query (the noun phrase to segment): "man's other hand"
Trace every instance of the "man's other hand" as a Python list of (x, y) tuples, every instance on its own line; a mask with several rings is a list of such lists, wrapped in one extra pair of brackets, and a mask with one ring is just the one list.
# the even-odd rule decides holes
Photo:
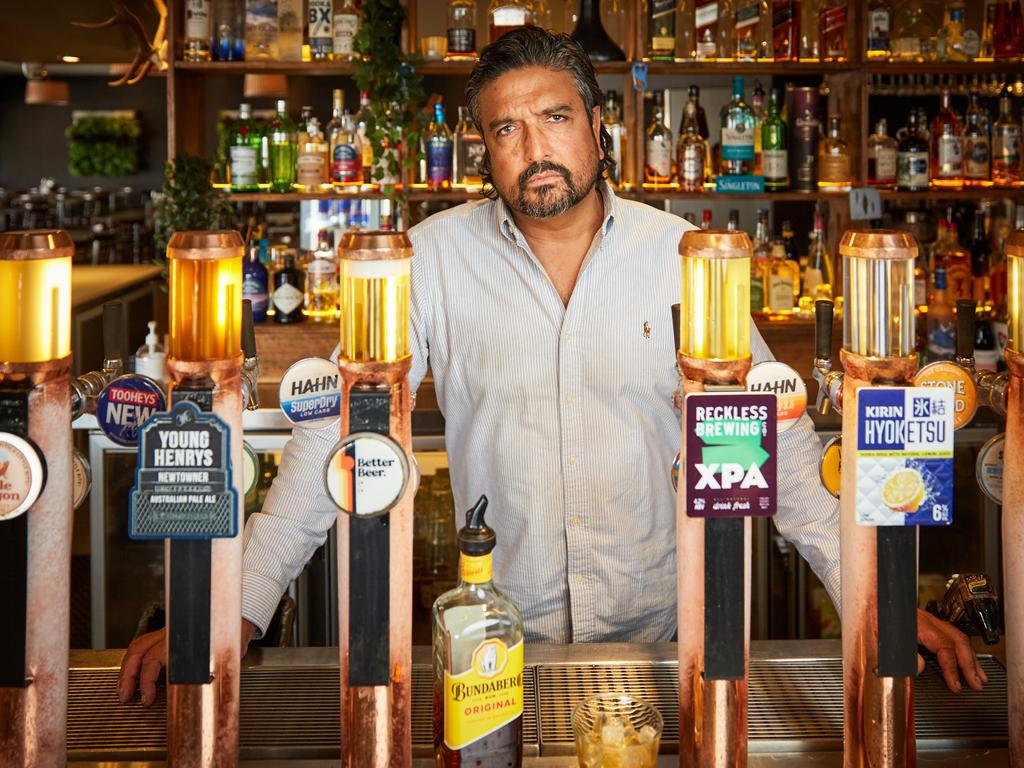
[[(925, 611), (918, 610), (918, 642), (935, 655), (946, 684), (950, 691), (957, 693), (961, 691), (961, 677), (970, 689), (980, 691), (988, 679), (986, 674), (979, 663), (967, 637), (951, 624)], [(919, 672), (924, 670), (924, 660), (919, 654), (918, 658)]]
[[(167, 665), (167, 652), (166, 627), (156, 631), (139, 636), (129, 646), (122, 661), (118, 682), (118, 693), (120, 701), (126, 704), (134, 699), (136, 692), (140, 692), (142, 705), (148, 707), (156, 700), (156, 683), (161, 671)], [(241, 656), (245, 655), (251, 638), (255, 631), (255, 626), (246, 619), (242, 619), (240, 628)]]

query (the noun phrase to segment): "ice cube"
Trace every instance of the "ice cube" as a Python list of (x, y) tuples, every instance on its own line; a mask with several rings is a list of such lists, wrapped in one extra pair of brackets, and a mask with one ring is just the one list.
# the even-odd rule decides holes
[(601, 740), (605, 745), (619, 747), (623, 746), (625, 742), (625, 725), (617, 716), (609, 716), (601, 727)]
[(639, 743), (644, 744), (654, 741), (657, 736), (657, 732), (655, 728), (649, 724), (641, 727), (638, 733), (638, 739)]

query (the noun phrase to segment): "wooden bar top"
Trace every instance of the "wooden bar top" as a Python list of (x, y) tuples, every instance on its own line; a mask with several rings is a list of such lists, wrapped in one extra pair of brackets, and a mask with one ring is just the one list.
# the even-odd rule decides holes
[(153, 264), (145, 265), (127, 264), (125, 265), (73, 265), (72, 270), (72, 310), (78, 311), (124, 294), (133, 288), (159, 277), (163, 267)]

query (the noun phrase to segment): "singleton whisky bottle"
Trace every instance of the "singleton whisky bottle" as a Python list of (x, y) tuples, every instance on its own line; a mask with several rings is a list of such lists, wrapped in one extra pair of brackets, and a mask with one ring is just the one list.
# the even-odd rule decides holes
[(966, 186), (975, 187), (985, 187), (991, 185), (991, 152), (989, 132), (983, 122), (984, 116), (979, 103), (979, 96), (977, 92), (971, 92), (966, 124), (964, 131), (964, 182)]
[(876, 123), (875, 133), (869, 136), (867, 143), (868, 173), (868, 186), (890, 189), (896, 187), (898, 162), (898, 142), (887, 134), (887, 121), (883, 118)]
[(295, 256), (293, 251), (288, 250), (284, 257), (284, 267), (273, 274), (274, 289), (271, 299), (274, 312), (274, 322), (285, 324), (300, 322), (304, 319), (302, 310), (304, 299), (304, 281), (302, 273), (295, 267)]
[(676, 19), (677, 13), (676, 0), (650, 0), (648, 11), (648, 59), (664, 61), (673, 61), (675, 57), (676, 37)]
[(940, 110), (932, 122), (931, 129), (931, 185), (936, 188), (961, 189), (963, 185), (963, 139), (960, 119), (951, 109), (950, 89), (942, 88)]
[(183, 58), (187, 61), (209, 61), (211, 57), (211, 0), (186, 0), (185, 7), (185, 34)]
[(775, 61), (799, 61), (800, 50), (801, 9), (799, 0), (773, 0), (772, 7), (772, 36), (773, 52)]
[(288, 116), (286, 100), (277, 100), (277, 113), (268, 124), (265, 134), (268, 140), (269, 170), (270, 189), (275, 192), (292, 192), (296, 183), (297, 161), (297, 133), (296, 126)]
[(929, 143), (918, 135), (918, 115), (912, 110), (908, 117), (906, 134), (899, 144), (897, 158), (898, 167), (897, 172), (897, 189), (905, 191), (918, 192), (927, 191), (929, 183)]
[(850, 154), (848, 145), (841, 137), (841, 119), (839, 115), (832, 115), (829, 119), (829, 125), (827, 135), (821, 143), (819, 149), (819, 172), (818, 189), (826, 192), (849, 191), (852, 185)]
[(1022, 148), (1021, 125), (1013, 116), (1009, 90), (1004, 90), (1000, 97), (1000, 114), (993, 127), (993, 149), (992, 156), (993, 170), (992, 175), (995, 186), (1002, 187), (1017, 186), (1021, 181)]
[(623, 172), (627, 149), (627, 130), (623, 121), (618, 93), (614, 91), (608, 91), (605, 96), (605, 101), (601, 119), (611, 139), (611, 154), (614, 164), (609, 170), (609, 181), (616, 189), (621, 189), (624, 183)]
[(485, 150), (482, 138), (471, 119), (468, 107), (461, 105), (458, 109), (459, 120), (456, 128), (454, 140), (454, 170), (453, 177), (454, 183), (465, 186), (480, 186), (482, 182), (482, 163)]
[(447, 50), (444, 61), (471, 61), (477, 59), (476, 48), (476, 0), (449, 0), (448, 5)]
[(722, 175), (746, 175), (753, 173), (755, 157), (755, 120), (753, 109), (743, 101), (744, 82), (742, 76), (733, 76), (732, 100), (721, 109), (721, 158), (718, 172)]
[(789, 187), (787, 139), (787, 126), (779, 114), (778, 103), (779, 99), (778, 90), (772, 89), (769, 99), (768, 113), (761, 129), (761, 139), (763, 159), (762, 163), (766, 189), (770, 191), (783, 191)]
[(868, 60), (888, 60), (891, 54), (890, 41), (890, 27), (891, 17), (888, 0), (871, 0), (867, 16), (867, 42), (866, 51)]
[(671, 130), (664, 124), (663, 91), (654, 91), (653, 95), (654, 105), (652, 119), (646, 132), (645, 175), (645, 183), (658, 185), (669, 184), (673, 181), (673, 139)]
[(764, 270), (764, 290), (766, 310), (770, 315), (785, 317), (793, 314), (796, 296), (799, 289), (799, 265), (786, 258), (784, 244), (779, 241), (774, 241), (771, 246), (769, 261)]
[(697, 104), (692, 97), (687, 102), (684, 108), (682, 122), (677, 148), (677, 170), (680, 187), (685, 191), (703, 191), (705, 176), (705, 162), (707, 155), (706, 143), (699, 133)]
[(822, 0), (819, 10), (819, 45), (820, 57), (823, 62), (841, 62), (847, 60), (847, 0)]
[(436, 103), (434, 107), (434, 117), (424, 137), (426, 160), (426, 180), (427, 188), (431, 191), (442, 191), (451, 189), (453, 169), (453, 136), (445, 121), (445, 111), (442, 103)]
[(262, 140), (260, 132), (251, 118), (251, 108), (247, 102), (239, 105), (239, 118), (232, 124), (230, 136), (229, 159), (229, 177), (232, 191), (258, 191), (261, 176), (260, 147)]
[(719, 0), (695, 0), (696, 4), (694, 18), (694, 30), (695, 52), (697, 60), (712, 60), (717, 58), (722, 54), (718, 51), (719, 19)]
[(436, 765), (453, 768), (475, 765), (518, 768), (522, 765), (523, 661), (523, 621), (518, 608), (492, 581), (492, 553), (496, 544), (496, 534), (483, 520), (488, 500), (483, 495), (466, 516), (466, 525), (457, 532), (460, 555), (458, 585), (435, 600), (432, 611), (434, 711), (434, 749)]

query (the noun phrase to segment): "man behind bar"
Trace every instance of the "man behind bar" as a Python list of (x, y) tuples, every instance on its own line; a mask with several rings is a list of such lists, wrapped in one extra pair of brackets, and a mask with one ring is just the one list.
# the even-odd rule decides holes
[[(429, 365), (443, 416), (456, 510), (466, 510), (481, 493), (490, 499), (488, 522), (497, 532), (494, 579), (522, 609), (528, 643), (671, 641), (676, 631), (676, 496), (671, 483), (671, 462), (680, 445), (680, 419), (672, 404), (677, 381), (671, 305), (680, 298), (678, 243), (690, 224), (678, 217), (637, 202), (617, 199), (603, 177), (612, 162), (600, 112), (601, 94), (589, 56), (569, 37), (529, 27), (509, 33), (485, 49), (466, 86), (468, 106), (484, 138), (492, 198), (453, 207), (412, 228), (412, 388), (418, 387)], [(262, 511), (251, 516), (244, 533), (242, 647), (265, 630), (285, 589), (324, 540), (338, 513), (323, 486), (323, 468), (338, 438), (336, 425), (321, 429), (295, 426)], [(807, 416), (778, 438), (778, 530), (799, 548), (838, 607), (839, 601), (839, 504), (820, 485), (816, 466), (822, 447)], [(936, 654), (949, 689), (960, 691), (960, 675), (973, 690), (986, 680), (965, 637), (951, 625), (919, 611), (918, 641)], [(157, 676), (167, 660), (164, 630), (137, 637), (123, 660), (118, 692), (126, 702), (139, 690), (144, 705), (153, 703)], [(750, 342), (755, 363), (773, 357), (754, 326)]]

